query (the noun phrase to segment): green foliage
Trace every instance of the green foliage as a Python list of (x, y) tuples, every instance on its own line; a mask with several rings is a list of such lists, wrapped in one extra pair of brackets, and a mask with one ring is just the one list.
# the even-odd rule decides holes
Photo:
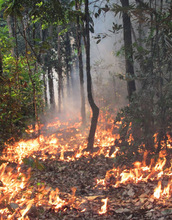
[(7, 5), (7, 7), (4, 12), (4, 15), (3, 13), (5, 20), (9, 15), (12, 16), (16, 16), (20, 18), (22, 18), (22, 12), (24, 8), (23, 7), (20, 1), (16, 0), (12, 0), (14, 1), (9, 1), (5, 2), (5, 5)]
[[(25, 158), (23, 159), (23, 163), (29, 166), (30, 167), (35, 168), (41, 171), (45, 169), (44, 165), (39, 161), (37, 157), (36, 158), (30, 157), (29, 158)], [(38, 183), (39, 186), (41, 183)]]
[[(3, 133), (4, 137), (9, 138), (9, 135), (16, 135), (16, 134), (20, 135), (23, 129), (24, 130), (28, 120), (34, 116), (33, 101), (32, 93), (33, 87), (29, 77), (28, 68), (26, 58), (21, 57), (17, 60), (10, 55), (3, 55), (3, 80), (1, 86), (1, 93), (0, 98), (1, 102), (0, 109), (0, 120), (2, 127), (0, 128)], [(40, 78), (41, 72), (36, 72), (32, 77), (35, 83), (36, 92), (37, 96), (37, 104), (40, 110), (43, 106), (42, 95), (42, 81)], [(31, 61), (33, 64), (32, 68), (34, 68), (34, 61)]]
[(0, 0), (0, 10), (1, 10), (3, 3), (4, 5), (5, 0)]

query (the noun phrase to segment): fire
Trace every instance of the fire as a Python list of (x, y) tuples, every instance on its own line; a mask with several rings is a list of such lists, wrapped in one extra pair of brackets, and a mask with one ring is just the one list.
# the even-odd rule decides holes
[(34, 134), (38, 133), (39, 129), (40, 129), (45, 126), (42, 124), (37, 125), (39, 124), (35, 124), (34, 128), (33, 129), (33, 125), (29, 125), (28, 127), (29, 128), (24, 131), (29, 134), (36, 133)]
[[(57, 211), (68, 203), (72, 207), (74, 203), (79, 204), (76, 200), (75, 195), (76, 189), (72, 188), (72, 195), (70, 195), (68, 201), (61, 199), (58, 187), (54, 190), (45, 186), (37, 188), (30, 186), (31, 168), (26, 171), (22, 171), (21, 166), (26, 158), (29, 164), (34, 164), (39, 163), (39, 160), (47, 160), (45, 159), (53, 160), (57, 159), (58, 154), (58, 160), (65, 161), (72, 161), (78, 159), (84, 155), (85, 157), (89, 156), (89, 152), (83, 152), (83, 150), (87, 145), (86, 137), (88, 132), (88, 130), (82, 133), (80, 127), (82, 123), (78, 122), (73, 125), (70, 120), (66, 122), (61, 122), (58, 118), (55, 123), (50, 123), (46, 125), (35, 126), (35, 129), (31, 126), (25, 131), (30, 134), (34, 132), (38, 133), (38, 129), (43, 128), (44, 131), (46, 128), (50, 131), (49, 135), (40, 134), (37, 138), (33, 138), (29, 140), (22, 140), (12, 145), (7, 145), (1, 156), (1, 160), (5, 161), (0, 167), (0, 191), (1, 195), (0, 202), (7, 202), (7, 204), (11, 204), (8, 209), (5, 207), (0, 210), (0, 216), (7, 216), (11, 219), (28, 219), (27, 214), (33, 205), (37, 207), (43, 205), (51, 207), (56, 211)], [(108, 119), (109, 128), (105, 127), (104, 128), (103, 117), (98, 128), (96, 146), (101, 147), (99, 151), (94, 153), (93, 157), (99, 154), (103, 154), (109, 156), (110, 147), (114, 142), (118, 135), (111, 135), (113, 121)], [(11, 168), (10, 163), (16, 163), (16, 168)], [(50, 134), (56, 129), (58, 129), (58, 133)], [(114, 156), (117, 151), (115, 148), (113, 155)], [(67, 142), (64, 137), (64, 136), (67, 136)], [(11, 209), (14, 212), (11, 214)], [(76, 138), (78, 142), (76, 145)], [(65, 155), (69, 152), (69, 155)], [(81, 209), (85, 211), (85, 208)]]
[(102, 199), (101, 202), (104, 203), (102, 206), (100, 211), (99, 212), (100, 215), (105, 214), (107, 211), (107, 206), (108, 198), (104, 199)]
[(159, 180), (158, 185), (155, 190), (154, 193), (154, 197), (158, 199), (160, 198), (161, 192), (161, 186), (162, 188), (161, 184), (161, 180), (160, 182)]
[[(0, 167), (1, 174), (0, 175), (1, 182), (0, 191), (1, 194), (0, 203), (5, 203), (10, 204), (9, 207), (11, 207), (12, 210), (14, 206), (16, 209), (16, 211), (17, 213), (20, 205), (27, 207), (23, 210), (20, 210), (20, 214), (22, 215), (21, 219), (23, 219), (23, 217), (25, 214), (30, 208), (33, 202), (34, 201), (30, 200), (29, 201), (25, 199), (23, 200), (24, 197), (27, 197), (29, 192), (26, 192), (25, 196), (23, 197), (22, 197), (22, 193), (29, 184), (28, 182), (30, 177), (30, 173), (31, 169), (27, 170), (27, 175), (23, 173), (20, 172), (19, 169), (10, 169), (12, 168), (8, 167), (8, 163), (3, 163)], [(9, 208), (0, 211), (0, 217), (2, 213), (2, 215), (9, 214), (10, 209)], [(13, 215), (9, 215), (11, 219), (13, 218), (16, 213), (14, 211)], [(19, 200), (20, 195), (21, 197)], [(15, 204), (14, 202), (15, 199)]]
[(168, 185), (165, 187), (162, 193), (162, 197), (163, 196), (169, 197), (170, 196), (170, 192), (172, 181), (169, 181)]
[(57, 188), (55, 191), (51, 191), (50, 194), (48, 203), (53, 206), (54, 206), (54, 208), (57, 212), (58, 210), (58, 209), (62, 207), (65, 203), (65, 201), (61, 199), (60, 199), (59, 195), (59, 191)]
[[(48, 124), (46, 127), (47, 129), (51, 128), (52, 129), (58, 128), (59, 129), (57, 134), (52, 134), (47, 136), (43, 134), (36, 138), (32, 139), (26, 141), (22, 140), (12, 146), (9, 145), (3, 152), (3, 156), (1, 158), (5, 160), (22, 164), (24, 158), (28, 157), (27, 158), (40, 152), (41, 156), (41, 160), (50, 159), (47, 154), (51, 155), (51, 159), (56, 158), (56, 155), (60, 154), (60, 160), (65, 161), (72, 161), (79, 158), (83, 156), (88, 156), (88, 153), (82, 153), (83, 149), (87, 147), (87, 139), (88, 129), (85, 129), (85, 133), (80, 130), (81, 125), (80, 121), (74, 124), (70, 124), (70, 120), (67, 122), (61, 122), (56, 118), (57, 122)], [(107, 120), (108, 128), (104, 126), (104, 117), (99, 123), (96, 136), (95, 147), (99, 147), (101, 149), (92, 155), (94, 157), (98, 155), (103, 154), (107, 157), (109, 157), (109, 152), (111, 147), (116, 139), (119, 139), (119, 135), (117, 134), (112, 135), (113, 122), (112, 119)], [(76, 152), (73, 156), (65, 158), (64, 153), (71, 151)], [(113, 153), (112, 153), (111, 157), (115, 157), (118, 150), (119, 149), (115, 148)], [(26, 131), (31, 134), (33, 131), (32, 125), (29, 130)], [(64, 134), (67, 136), (68, 141), (65, 141)], [(70, 135), (70, 140), (68, 137), (68, 132)], [(75, 143), (77, 139), (78, 144)], [(40, 127), (44, 127), (42, 124)], [(38, 126), (35, 127), (38, 129)]]
[[(132, 182), (133, 183), (137, 184), (140, 182), (146, 182), (149, 180), (159, 180), (158, 185), (155, 189), (154, 192), (153, 196), (157, 199), (163, 196), (169, 197), (171, 193), (171, 184), (172, 180), (169, 180), (169, 182), (167, 186), (162, 190), (162, 183), (160, 179), (171, 176), (172, 174), (171, 170), (168, 169), (164, 170), (164, 167), (166, 163), (165, 153), (166, 152), (162, 151), (159, 154), (159, 158), (154, 166), (152, 160), (149, 166), (147, 166), (145, 161), (146, 157), (146, 153), (145, 153), (143, 162), (138, 161), (133, 164), (135, 168), (121, 170), (118, 168), (114, 168), (106, 172), (106, 174), (105, 179), (97, 179), (97, 187), (102, 185), (104, 189), (110, 185), (115, 188), (116, 188), (123, 184), (128, 184)], [(115, 176), (115, 182), (111, 182), (110, 179)]]
[[(43, 129), (41, 134), (37, 138), (33, 138), (28, 140), (22, 140), (12, 145), (7, 145), (6, 149), (3, 152), (0, 160), (3, 161), (0, 167), (0, 201), (3, 205), (0, 210), (0, 219), (6, 218), (11, 219), (30, 219), (27, 215), (33, 206), (38, 208), (42, 206), (48, 209), (49, 208), (57, 212), (67, 206), (71, 208), (79, 208), (82, 203), (84, 204), (85, 198), (76, 198), (76, 187), (71, 188), (72, 192), (67, 194), (67, 198), (62, 198), (62, 194), (58, 188), (52, 188), (45, 184), (39, 186), (31, 185), (32, 168), (40, 168), (41, 161), (50, 160), (55, 160), (68, 162), (77, 160), (82, 157), (88, 158), (91, 153), (82, 151), (87, 147), (87, 142), (86, 138), (88, 133), (88, 129), (83, 130), (79, 121), (74, 124), (73, 125), (71, 120), (62, 122), (57, 118), (55, 123), (50, 123), (46, 125), (40, 125)], [(114, 188), (118, 188), (122, 185), (131, 184), (138, 184), (141, 182), (148, 182), (148, 180), (159, 182), (157, 186), (152, 193), (153, 199), (168, 198), (171, 196), (172, 188), (171, 186), (172, 182), (171, 178), (172, 174), (171, 168), (165, 169), (165, 166), (167, 162), (166, 153), (164, 150), (159, 153), (159, 158), (156, 163), (152, 160), (148, 166), (146, 163), (147, 152), (146, 151), (142, 162), (136, 161), (131, 169), (125, 168), (123, 169), (114, 167), (106, 172), (105, 178), (96, 180), (97, 184), (96, 187), (102, 187), (106, 189), (110, 186)], [(95, 157), (99, 155), (103, 155), (106, 157), (115, 157), (119, 149), (114, 146), (115, 140), (121, 139), (120, 138), (119, 134), (112, 134), (113, 124), (113, 119), (100, 117), (100, 119), (95, 139), (95, 147), (100, 148), (90, 156)], [(107, 213), (108, 201), (108, 197), (101, 200), (103, 204), (100, 211), (98, 213), (101, 215)], [(27, 162), (31, 168), (27, 169), (22, 167), (25, 162)], [(27, 132), (31, 134), (34, 132), (33, 127), (29, 127)], [(129, 137), (129, 144), (134, 140), (131, 134)], [(84, 212), (87, 208), (81, 207), (79, 212)], [(168, 184), (163, 182), (163, 178), (168, 179)], [(115, 129), (119, 129), (120, 124), (118, 123)], [(170, 141), (166, 141), (170, 148), (171, 146)], [(36, 132), (38, 131), (38, 126), (35, 126)], [(49, 133), (46, 133), (47, 129)]]
[(169, 181), (167, 186), (162, 189), (162, 184), (160, 180), (158, 183), (158, 185), (154, 190), (154, 198), (159, 199), (160, 197), (164, 197), (163, 196), (168, 198), (170, 195), (171, 183), (172, 181)]

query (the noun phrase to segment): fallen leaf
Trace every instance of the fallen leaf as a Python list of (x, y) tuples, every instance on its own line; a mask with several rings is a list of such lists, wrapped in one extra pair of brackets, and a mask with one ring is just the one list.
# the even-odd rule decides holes
[(134, 190), (132, 189), (134, 188), (130, 188), (128, 192), (127, 191), (128, 196), (133, 197), (135, 194)]
[(124, 213), (131, 212), (131, 210), (126, 208), (118, 208), (120, 209), (116, 209), (115, 212), (118, 213)]
[(172, 209), (166, 209), (162, 211), (161, 210), (162, 215), (171, 215), (172, 213)]

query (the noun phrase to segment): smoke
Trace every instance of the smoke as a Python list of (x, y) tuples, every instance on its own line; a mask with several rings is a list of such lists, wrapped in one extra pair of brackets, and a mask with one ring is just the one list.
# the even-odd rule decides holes
[[(93, 91), (94, 97), (97, 104), (99, 108), (105, 108), (109, 107), (115, 111), (124, 106), (127, 102), (126, 98), (127, 94), (127, 89), (126, 82), (119, 79), (118, 75), (125, 73), (125, 66), (124, 62), (120, 58), (116, 56), (117, 51), (121, 48), (121, 40), (123, 37), (122, 31), (117, 34), (112, 33), (110, 30), (112, 30), (113, 23), (119, 23), (120, 21), (118, 17), (115, 17), (113, 12), (109, 12), (107, 13), (101, 13), (99, 17), (96, 19), (92, 13), (94, 24), (94, 33), (90, 35), (91, 55), (90, 53), (91, 60), (91, 70)], [(66, 76), (64, 76), (63, 80), (62, 109), (62, 111), (59, 115), (58, 108), (58, 89), (57, 73), (54, 72), (54, 85), (56, 105), (56, 110), (54, 114), (62, 117), (69, 116), (74, 117), (80, 115), (81, 103), (80, 93), (79, 72), (77, 65), (75, 64), (71, 74), (72, 76), (72, 81), (70, 81), (70, 86), (67, 82)], [(89, 115), (90, 108), (87, 99), (86, 84), (85, 59), (85, 55), (83, 55), (85, 87), (86, 106), (87, 110), (87, 115)], [(102, 36), (106, 36), (97, 45), (97, 39), (95, 39), (98, 35)], [(94, 12), (98, 9), (95, 8), (89, 8)]]
[[(106, 13), (102, 12), (98, 18), (94, 18), (94, 32), (91, 36), (91, 59), (93, 83), (95, 95), (96, 97), (99, 96), (99, 100), (103, 101), (98, 103), (99, 107), (110, 105), (117, 110), (127, 104), (127, 89), (126, 82), (119, 79), (119, 75), (124, 75), (125, 71), (125, 66), (124, 61), (120, 58), (116, 56), (117, 51), (121, 49), (123, 38), (123, 34), (121, 30), (117, 33), (112, 33), (113, 23), (121, 24), (121, 19), (117, 16), (115, 17), (113, 12), (110, 11)], [(98, 39), (96, 37), (101, 35), (101, 41), (97, 44)]]

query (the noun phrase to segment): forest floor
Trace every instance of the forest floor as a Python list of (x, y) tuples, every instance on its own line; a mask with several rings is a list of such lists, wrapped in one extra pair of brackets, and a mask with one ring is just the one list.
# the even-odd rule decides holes
[[(42, 171), (35, 170), (32, 175), (31, 185), (36, 185), (36, 183), (43, 183), (54, 189), (59, 188), (59, 195), (62, 200), (68, 201), (67, 203), (56, 212), (52, 207), (41, 212), (42, 208), (30, 210), (28, 215), (30, 219), (74, 219), (82, 219), (89, 220), (93, 219), (97, 220), (106, 219), (120, 219), (118, 220), (128, 219), (132, 220), (137, 219), (139, 220), (144, 219), (157, 219), (161, 220), (172, 219), (172, 198), (167, 198), (155, 199), (152, 195), (157, 185), (157, 181), (148, 181), (147, 183), (143, 182), (136, 184), (132, 183), (125, 184), (121, 184), (120, 187), (115, 188), (111, 186), (112, 179), (107, 182), (105, 187), (96, 186), (96, 179), (105, 179), (106, 171), (113, 168), (113, 159), (108, 159), (103, 156), (99, 156), (92, 159), (82, 157), (78, 160), (73, 162), (51, 161), (45, 161), (44, 164), (46, 168)], [(102, 199), (106, 199), (108, 197), (106, 210), (104, 214), (99, 214), (103, 205)], [(72, 201), (69, 202), (71, 197), (73, 197)], [(74, 189), (75, 193), (72, 192)]]
[[(53, 220), (97, 220), (106, 219), (111, 220), (115, 219), (124, 220), (128, 219), (133, 220), (149, 219), (162, 220), (172, 219), (172, 196), (160, 196), (158, 199), (154, 197), (154, 191), (158, 184), (159, 180), (155, 178), (154, 180), (150, 178), (146, 181), (139, 181), (136, 183), (130, 180), (125, 183), (121, 183), (115, 187), (115, 184), (117, 180), (115, 175), (107, 176), (107, 172), (114, 168), (114, 158), (110, 158), (106, 157), (102, 154), (94, 157), (88, 156), (87, 157), (83, 156), (75, 160), (71, 161), (60, 160), (60, 153), (52, 160), (51, 154), (47, 151), (45, 160), (40, 160), (42, 153), (41, 151), (37, 151), (36, 155), (39, 160), (35, 162), (34, 166), (31, 166), (33, 157), (31, 156), (26, 159), (25, 162), (20, 165), (20, 173), (27, 173), (30, 166), (31, 170), (31, 176), (28, 184), (18, 195), (18, 197), (26, 191), (31, 191), (31, 195), (28, 200), (32, 200), (32, 204), (26, 213), (24, 218), (15, 217), (11, 219), (42, 220), (40, 219)], [(69, 129), (67, 133), (65, 130), (61, 131), (61, 140), (68, 142), (68, 137), (75, 136), (78, 130), (73, 129)], [(19, 207), (15, 201), (7, 205), (9, 211), (14, 213)], [(167, 185), (171, 177), (166, 176), (161, 178), (162, 188)], [(11, 162), (7, 166), (15, 169), (18, 167), (17, 163)], [(66, 158), (74, 153), (70, 151), (66, 151), (63, 156)], [(57, 194), (51, 197), (51, 194), (47, 189), (52, 189)], [(104, 180), (104, 185), (98, 184), (98, 180)], [(48, 194), (51, 204), (45, 202)], [(3, 189), (3, 182), (0, 181), (0, 190)], [(4, 204), (0, 204), (0, 209), (4, 208)], [(126, 165), (123, 169), (131, 169)], [(43, 197), (41, 194), (45, 194), (45, 190), (47, 195)], [(2, 219), (8, 219), (8, 216), (1, 218)], [(39, 200), (40, 195), (40, 206), (39, 204)], [(57, 136), (60, 135), (56, 132)], [(76, 142), (77, 138), (73, 141)]]

